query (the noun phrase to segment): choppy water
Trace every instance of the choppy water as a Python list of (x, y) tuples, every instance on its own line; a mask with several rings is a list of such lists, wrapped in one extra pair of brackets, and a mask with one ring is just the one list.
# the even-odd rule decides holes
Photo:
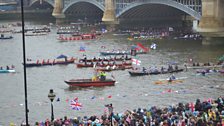
[[(50, 88), (56, 92), (56, 99), (60, 98), (60, 102), (54, 101), (54, 110), (55, 118), (59, 118), (65, 116), (71, 117), (89, 115), (101, 115), (104, 111), (104, 104), (113, 103), (115, 113), (116, 112), (122, 112), (128, 109), (132, 110), (141, 107), (147, 108), (153, 105), (164, 106), (175, 104), (179, 102), (193, 102), (198, 98), (202, 99), (215, 98), (223, 94), (223, 89), (219, 88), (223, 83), (224, 77), (220, 74), (213, 74), (205, 77), (195, 76), (195, 70), (189, 70), (189, 71), (176, 74), (177, 77), (188, 77), (183, 83), (171, 85), (156, 85), (152, 83), (159, 79), (167, 78), (169, 75), (144, 76), (140, 77), (130, 77), (127, 71), (120, 71), (112, 72), (118, 82), (115, 86), (109, 87), (95, 88), (94, 87), (70, 90), (63, 80), (74, 78), (88, 78), (92, 76), (93, 71), (91, 68), (81, 69), (77, 69), (74, 64), (63, 66), (49, 66), (37, 68), (27, 68), (28, 105), (29, 111), (29, 121), (32, 125), (36, 121), (42, 121), (51, 116), (50, 102), (47, 96)], [(1, 54), (0, 65), (4, 66), (12, 64), (16, 66), (16, 74), (0, 74), (1, 93), (0, 98), (0, 125), (8, 125), (10, 121), (18, 124), (25, 120), (24, 97), (24, 88), (22, 59), (22, 39), (21, 34), (13, 34), (14, 38), (11, 40), (0, 40), (0, 50)], [(125, 37), (113, 36), (105, 37), (100, 40), (71, 42), (65, 42), (61, 43), (56, 40), (57, 35), (54, 27), (52, 32), (46, 36), (30, 37), (26, 37), (26, 54), (27, 58), (35, 59), (53, 59), (62, 54), (76, 57), (80, 57), (84, 54), (79, 52), (80, 45), (84, 45), (86, 48), (86, 53), (88, 57), (98, 56), (100, 48), (103, 44), (108, 49), (129, 47), (137, 41), (128, 41)], [(163, 65), (170, 61), (176, 61), (182, 64), (188, 59), (191, 58), (198, 62), (205, 62), (209, 61), (216, 62), (218, 57), (224, 54), (224, 46), (202, 46), (200, 41), (163, 40), (153, 41), (158, 43), (158, 48), (145, 55), (139, 55), (139, 58), (142, 62), (141, 66), (146, 66)], [(70, 109), (69, 102), (65, 102), (76, 97), (79, 97), (79, 102), (83, 104), (83, 107), (81, 111), (76, 111)], [(152, 41), (143, 42), (144, 45), (149, 46)], [(167, 93), (168, 88), (175, 92)], [(109, 72), (107, 76), (111, 76)], [(113, 96), (110, 98), (107, 96)]]

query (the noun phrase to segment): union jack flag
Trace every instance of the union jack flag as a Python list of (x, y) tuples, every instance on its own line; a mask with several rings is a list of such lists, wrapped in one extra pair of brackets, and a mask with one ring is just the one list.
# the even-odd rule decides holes
[(78, 99), (76, 97), (73, 101), (72, 99), (70, 105), (73, 110), (81, 110), (82, 106), (82, 104), (78, 102)]

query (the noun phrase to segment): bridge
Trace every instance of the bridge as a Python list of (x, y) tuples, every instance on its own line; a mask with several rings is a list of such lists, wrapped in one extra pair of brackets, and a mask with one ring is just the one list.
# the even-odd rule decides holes
[(119, 19), (120, 20), (124, 18), (131, 19), (134, 17), (136, 17), (141, 20), (147, 18), (151, 19), (156, 16), (155, 12), (162, 11), (161, 17), (165, 16), (169, 17), (176, 17), (186, 15), (192, 17), (192, 19), (198, 21), (194, 24), (198, 25), (196, 30), (208, 38), (220, 38), (220, 37), (224, 38), (224, 0), (25, 0), (28, 1), (28, 6), (32, 6), (38, 3), (43, 5), (47, 5), (53, 8), (52, 14), (57, 20), (61, 20), (70, 15), (77, 14), (81, 14), (85, 13), (85, 16), (92, 15), (97, 16), (97, 15), (101, 17), (102, 21), (107, 22), (113, 24), (119, 23)]
[[(200, 20), (201, 16), (201, 0), (105, 0), (57, 0), (30, 0), (29, 5), (30, 6), (31, 6), (36, 3), (41, 3), (45, 2), (47, 3), (56, 9), (60, 10), (61, 15), (59, 17), (68, 13), (75, 5), (79, 5), (85, 3), (87, 8), (84, 9), (89, 9), (94, 8), (89, 6), (89, 4), (97, 8), (104, 13), (109, 9), (107, 8), (112, 9), (112, 10), (115, 15), (115, 18), (119, 19), (121, 17), (125, 15), (127, 16), (131, 16), (131, 11), (135, 8), (140, 9), (144, 9), (146, 6), (143, 5), (162, 5), (169, 6), (169, 7), (177, 9), (193, 17), (198, 20)], [(77, 12), (82, 12), (82, 8), (76, 8)], [(141, 13), (138, 14), (141, 15)]]

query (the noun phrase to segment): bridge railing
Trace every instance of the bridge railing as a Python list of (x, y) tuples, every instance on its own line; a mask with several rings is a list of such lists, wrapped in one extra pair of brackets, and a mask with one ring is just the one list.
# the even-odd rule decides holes
[[(186, 6), (190, 8), (199, 13), (201, 13), (201, 0), (163, 0), (166, 1), (174, 1), (178, 3)], [(121, 11), (126, 7), (130, 5), (131, 4), (139, 2), (147, 2), (151, 0), (116, 0), (116, 14), (117, 14)]]
[[(73, 0), (64, 0), (64, 6), (66, 6), (75, 1)], [(104, 6), (105, 6), (104, 2), (105, 4), (105, 0), (96, 0), (94, 1), (98, 2)], [(92, 1), (93, 1), (94, 0), (92, 0)]]

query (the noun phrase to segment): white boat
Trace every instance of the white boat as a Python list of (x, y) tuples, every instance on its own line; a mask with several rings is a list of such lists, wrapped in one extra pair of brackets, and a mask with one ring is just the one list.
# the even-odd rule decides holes
[(15, 70), (13, 69), (6, 70), (4, 69), (2, 70), (0, 70), (0, 73), (15, 73)]

